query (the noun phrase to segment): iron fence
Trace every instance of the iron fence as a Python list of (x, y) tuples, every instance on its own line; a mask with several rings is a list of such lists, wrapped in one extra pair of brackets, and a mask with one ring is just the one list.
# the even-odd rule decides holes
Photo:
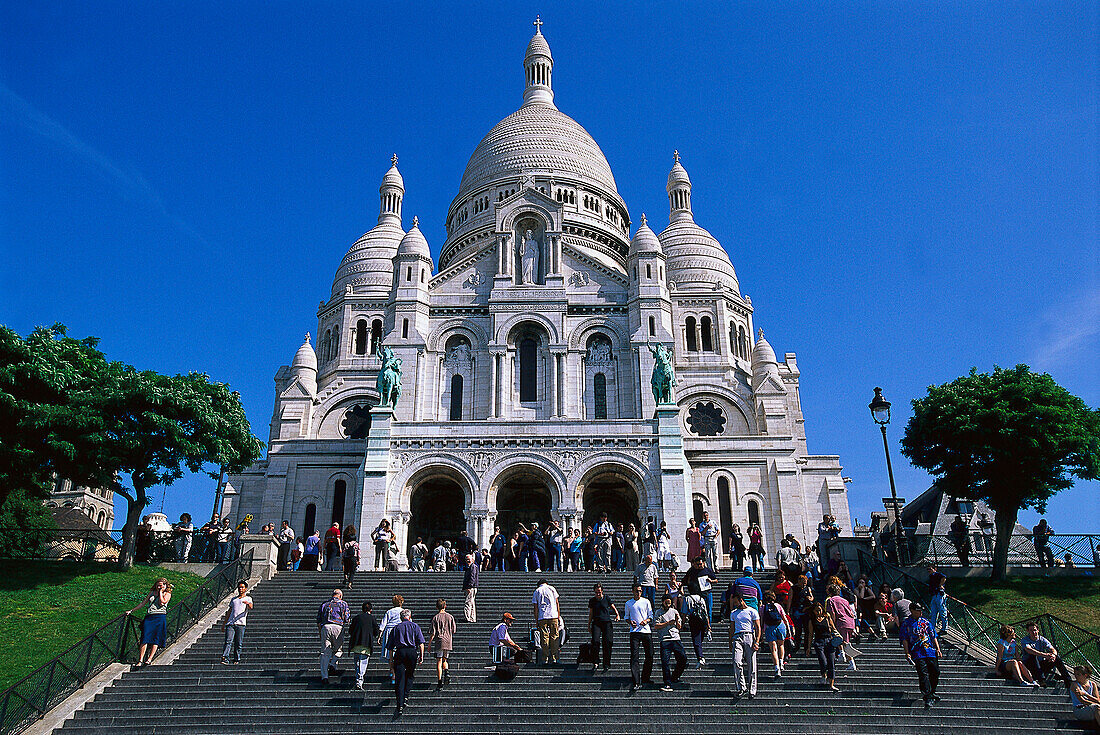
[[(1048, 537), (1047, 543), (1036, 543), (1033, 534), (1017, 534), (1010, 537), (1008, 560), (1009, 566), (1056, 567), (1100, 567), (1100, 535), (1086, 534), (1055, 534)], [(961, 540), (952, 534), (916, 536), (909, 540), (910, 551), (909, 558), (916, 564), (934, 563), (939, 566), (968, 566), (992, 566), (995, 537), (987, 534), (971, 533)]]
[[(113, 562), (118, 560), (123, 538), (123, 530), (82, 529), (0, 528), (0, 558), (62, 561)], [(174, 531), (147, 531), (139, 529), (135, 541), (135, 563), (186, 562), (226, 563), (240, 556), (240, 545), (236, 533), (208, 534), (201, 530), (182, 533)]]
[[(1100, 636), (1054, 615), (1044, 613), (1009, 624), (1016, 630), (1018, 641), (1026, 635), (1026, 623), (1038, 621), (1042, 635), (1050, 640), (1065, 663), (1071, 668), (1075, 665), (1087, 663), (1094, 672), (1100, 672)], [(996, 660), (1002, 622), (956, 598), (947, 595), (945, 601), (947, 617), (947, 630), (960, 645), (964, 652), (991, 661)], [(861, 572), (867, 574), (875, 588), (882, 584), (903, 589), (908, 599), (921, 602), (926, 610), (930, 608), (931, 590), (927, 582), (893, 565), (878, 559), (861, 549), (858, 553)]]
[[(109, 665), (116, 662), (128, 663), (136, 661), (140, 644), (141, 622), (144, 616), (135, 615), (130, 611), (117, 617), (0, 694), (0, 733), (13, 735), (23, 731)], [(167, 617), (168, 643), (174, 641), (236, 589), (239, 580), (251, 577), (253, 560), (251, 552), (223, 566), (200, 587), (183, 599), (170, 605)]]

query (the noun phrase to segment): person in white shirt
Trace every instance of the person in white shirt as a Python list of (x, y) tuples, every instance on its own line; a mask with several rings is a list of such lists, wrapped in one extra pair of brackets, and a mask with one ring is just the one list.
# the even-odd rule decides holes
[(544, 664), (548, 665), (559, 662), (561, 626), (559, 621), (560, 617), (559, 595), (556, 589), (548, 583), (546, 579), (540, 579), (532, 598), (533, 611), (544, 654)]
[[(632, 587), (633, 599), (627, 602), (625, 607), (626, 617), (630, 624), (630, 661), (632, 681), (631, 693), (635, 691), (643, 684), (652, 683), (651, 679), (653, 655), (651, 623), (653, 618), (653, 607), (649, 600), (642, 596), (642, 586), (636, 582)], [(644, 666), (639, 660), (644, 650)]]
[(253, 607), (252, 598), (247, 594), (248, 584), (241, 580), (238, 584), (238, 595), (230, 601), (228, 613), (225, 626), (226, 640), (221, 663), (226, 665), (240, 663), (240, 655), (242, 650), (247, 614)]
[(281, 524), (281, 530), (276, 534), (276, 538), (279, 543), (277, 561), (277, 570), (283, 570), (288, 569), (290, 565), (290, 554), (295, 545), (296, 537), (295, 533), (287, 520), (283, 520)]
[(729, 636), (729, 641), (737, 678), (738, 690), (734, 696), (742, 696), (747, 692), (750, 699), (755, 698), (757, 687), (756, 654), (760, 646), (761, 634), (760, 616), (757, 610), (748, 606), (741, 595), (734, 595), (730, 597), (731, 610)]

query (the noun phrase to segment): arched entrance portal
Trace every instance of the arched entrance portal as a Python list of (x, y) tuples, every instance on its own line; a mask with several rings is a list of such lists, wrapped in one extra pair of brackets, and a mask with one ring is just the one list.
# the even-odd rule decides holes
[(413, 491), (410, 498), (411, 515), (407, 537), (407, 547), (416, 543), (417, 536), (421, 536), (430, 549), (433, 543), (448, 540), (454, 543), (466, 526), (464, 511), (466, 503), (465, 494), (456, 481), (446, 477), (437, 477), (422, 481)]
[(595, 473), (585, 482), (582, 500), (584, 509), (583, 522), (585, 528), (589, 528), (598, 521), (602, 513), (607, 513), (609, 522), (616, 526), (621, 523), (625, 527), (632, 522), (640, 531), (641, 527), (639, 515), (639, 498), (633, 482), (624, 475), (612, 469)]
[(496, 523), (505, 534), (511, 535), (521, 523), (529, 529), (532, 523), (537, 522), (541, 528), (546, 528), (551, 520), (552, 499), (550, 490), (544, 479), (532, 473), (521, 472), (511, 476), (500, 488), (497, 494), (497, 516)]

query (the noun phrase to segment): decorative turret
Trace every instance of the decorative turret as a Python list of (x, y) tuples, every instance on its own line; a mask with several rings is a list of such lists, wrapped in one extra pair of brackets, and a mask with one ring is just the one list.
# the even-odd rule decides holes
[(537, 15), (535, 23), (536, 31), (529, 44), (524, 59), (525, 78), (524, 105), (542, 104), (553, 107), (552, 74), (553, 60), (547, 41), (541, 33), (542, 20)]
[(414, 217), (411, 228), (400, 242), (394, 261), (395, 286), (393, 303), (395, 331), (399, 339), (417, 343), (423, 343), (422, 335), (428, 334), (428, 280), (432, 272), (432, 261), (427, 241), (419, 229), (418, 217)]
[(311, 335), (307, 332), (304, 337), (304, 341), (296, 353), (291, 366), (292, 374), (311, 396), (316, 396), (317, 386), (316, 382), (318, 367), (317, 357), (311, 343)]
[(691, 183), (686, 171), (680, 162), (680, 157), (677, 149), (674, 153), (674, 164), (669, 174), (666, 188), (670, 203), (670, 223), (694, 219), (691, 207)]
[(763, 329), (758, 329), (758, 337), (751, 355), (751, 363), (753, 375), (753, 387), (757, 388), (770, 376), (779, 384), (779, 369), (775, 353), (769, 342), (765, 339)]
[(404, 192), (403, 179), (397, 167), (398, 156), (394, 154), (391, 159), (391, 166), (384, 176), (380, 186), (380, 205), (379, 224), (386, 222), (393, 222), (400, 226), (402, 201)]
[(400, 242), (397, 253), (397, 257), (412, 255), (431, 260), (429, 247), (425, 239), (418, 226), (418, 218), (414, 216), (412, 227)]
[(648, 227), (646, 215), (642, 213), (640, 225), (630, 243), (629, 255), (633, 257), (649, 253), (663, 253), (661, 245), (655, 233)]

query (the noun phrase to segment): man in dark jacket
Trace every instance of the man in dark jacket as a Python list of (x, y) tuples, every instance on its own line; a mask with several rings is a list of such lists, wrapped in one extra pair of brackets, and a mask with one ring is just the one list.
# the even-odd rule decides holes
[(530, 564), (529, 569), (532, 571), (542, 571), (546, 566), (546, 549), (545, 540), (541, 532), (537, 523), (533, 523), (529, 537), (530, 559)]
[(362, 612), (353, 618), (350, 627), (349, 644), (351, 652), (354, 654), (356, 663), (356, 690), (362, 690), (368, 663), (373, 651), (373, 645), (379, 634), (379, 625), (372, 613), (372, 605), (368, 600), (362, 603)]
[(477, 563), (473, 554), (467, 554), (465, 557), (465, 570), (463, 582), (463, 589), (465, 598), (464, 605), (464, 616), (467, 622), (476, 622), (476, 615), (475, 598), (479, 581), (480, 563)]

